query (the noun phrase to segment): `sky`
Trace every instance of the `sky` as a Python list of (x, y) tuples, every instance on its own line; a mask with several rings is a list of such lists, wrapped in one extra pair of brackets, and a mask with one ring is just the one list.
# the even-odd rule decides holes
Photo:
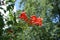
[(21, 9), (22, 11), (23, 7), (23, 3), (20, 8), (19, 4), (20, 6), (19, 2), (22, 0), (16, 0), (15, 5), (15, 9), (17, 10)]
[(21, 9), (19, 8), (19, 4), (20, 0), (16, 0), (15, 5), (16, 10), (17, 10)]

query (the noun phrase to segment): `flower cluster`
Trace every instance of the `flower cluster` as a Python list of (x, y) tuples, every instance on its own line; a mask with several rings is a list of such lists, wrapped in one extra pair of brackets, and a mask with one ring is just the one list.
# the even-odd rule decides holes
[(22, 19), (27, 22), (28, 20), (28, 16), (27, 18), (26, 12), (22, 12), (20, 16), (18, 17), (21, 19)]
[(32, 25), (37, 25), (42, 26), (42, 22), (43, 18), (37, 17), (35, 16), (37, 15), (32, 15), (29, 20), (28, 17), (26, 13), (26, 12), (23, 11), (19, 16), (19, 18), (25, 20), (23, 21), (27, 22)]

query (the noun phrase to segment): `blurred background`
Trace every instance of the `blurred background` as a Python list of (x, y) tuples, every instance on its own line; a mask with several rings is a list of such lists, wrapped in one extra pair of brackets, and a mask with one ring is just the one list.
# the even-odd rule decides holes
[[(0, 40), (60, 40), (60, 0), (0, 0)], [(29, 19), (31, 15), (37, 15), (35, 16), (43, 18), (43, 24), (42, 22), (43, 25), (42, 26), (38, 26), (34, 25), (33, 27), (33, 25), (29, 25), (25, 22), (19, 18), (19, 16), (23, 10), (25, 11), (28, 16)]]

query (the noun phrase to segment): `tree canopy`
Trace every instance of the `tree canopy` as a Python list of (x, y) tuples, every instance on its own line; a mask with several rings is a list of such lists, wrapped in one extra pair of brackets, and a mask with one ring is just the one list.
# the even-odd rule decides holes
[[(15, 12), (13, 11), (14, 9), (14, 7), (16, 0), (2, 0), (4, 1), (1, 0), (0, 3), (0, 9), (4, 11), (2, 12), (1, 10), (0, 13), (0, 39), (3, 40), (60, 40), (60, 0), (20, 0), (19, 5), (20, 3), (19, 7), (22, 7), (23, 4), (23, 9), (22, 10), (20, 9)], [(6, 9), (5, 9), (1, 6), (6, 6)], [(5, 14), (7, 14), (8, 12), (8, 15), (6, 17), (5, 19)], [(34, 25), (31, 25), (32, 23)], [(31, 24), (29, 24), (30, 22)], [(43, 19), (40, 19), (41, 18)]]

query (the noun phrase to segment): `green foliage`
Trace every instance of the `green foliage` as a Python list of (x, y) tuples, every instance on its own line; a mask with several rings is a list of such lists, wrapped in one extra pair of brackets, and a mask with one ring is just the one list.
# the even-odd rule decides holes
[(7, 10), (8, 10), (12, 9), (13, 11), (14, 5), (15, 4), (11, 4), (7, 6)]
[(0, 39), (2, 39), (3, 28), (2, 30), (3, 26), (4, 28), (4, 23), (3, 18), (0, 12)]
[[(58, 27), (57, 27), (57, 24), (55, 24), (52, 22), (51, 17), (53, 17), (53, 15), (54, 13), (52, 11), (56, 6), (52, 6), (52, 2), (56, 2), (51, 0), (21, 0), (21, 2), (20, 2), (21, 5), (20, 6), (24, 3), (23, 7), (24, 6), (23, 10), (26, 11), (27, 14), (28, 16), (28, 19), (31, 15), (36, 15), (37, 17), (42, 17), (43, 18), (43, 26), (37, 26), (35, 25), (34, 26), (32, 25), (33, 26), (29, 25), (26, 22), (18, 18), (20, 14), (22, 12), (22, 10), (19, 10), (16, 13), (13, 12), (13, 9), (14, 9), (14, 2), (15, 2), (15, 0), (6, 0), (7, 5), (10, 1), (12, 4), (9, 5), (7, 6), (7, 9), (9, 11), (9, 15), (8, 16), (9, 16), (8, 20), (7, 21), (8, 28), (3, 31), (2, 31), (2, 28), (0, 28), (0, 32), (2, 34), (2, 32), (3, 32), (3, 35), (2, 35), (3, 37), (2, 37), (3, 39), (2, 40), (59, 40), (60, 39), (60, 28), (59, 29), (60, 25), (58, 24)], [(4, 23), (3, 23), (2, 19), (0, 19), (1, 21), (0, 21), (0, 24), (1, 26), (4, 26)], [(18, 19), (19, 20), (17, 24), (17, 21), (16, 21)], [(56, 11), (56, 9), (55, 10)], [(54, 16), (55, 17), (55, 16)], [(1, 17), (2, 18), (2, 17)], [(0, 39), (1, 39), (1, 38)]]
[(13, 3), (16, 1), (14, 0), (6, 0), (6, 3), (12, 2)]

